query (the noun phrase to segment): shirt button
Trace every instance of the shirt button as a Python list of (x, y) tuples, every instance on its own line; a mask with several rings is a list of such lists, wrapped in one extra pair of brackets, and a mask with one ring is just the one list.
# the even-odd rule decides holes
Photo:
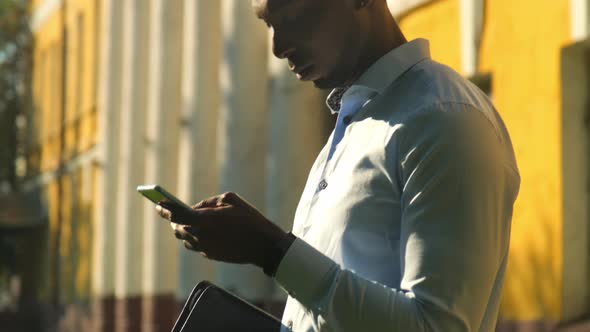
[(343, 119), (343, 123), (346, 125), (349, 125), (351, 122), (351, 118), (353, 117), (349, 116), (345, 116)]
[(324, 190), (328, 185), (326, 181), (325, 180), (321, 180), (321, 182), (319, 184), (319, 188), (320, 190)]
[(293, 321), (291, 320), (289, 320), (287, 324), (288, 329), (292, 330), (293, 325)]

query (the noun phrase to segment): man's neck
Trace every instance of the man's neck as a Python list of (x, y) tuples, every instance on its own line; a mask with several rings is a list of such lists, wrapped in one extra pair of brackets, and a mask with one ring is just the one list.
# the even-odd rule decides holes
[(346, 82), (346, 86), (349, 86), (359, 79), (362, 75), (369, 67), (386, 54), (407, 42), (406, 38), (392, 16), (388, 15), (382, 15), (382, 20), (373, 25), (371, 34), (376, 37), (369, 42), (358, 64), (354, 74), (351, 79)]

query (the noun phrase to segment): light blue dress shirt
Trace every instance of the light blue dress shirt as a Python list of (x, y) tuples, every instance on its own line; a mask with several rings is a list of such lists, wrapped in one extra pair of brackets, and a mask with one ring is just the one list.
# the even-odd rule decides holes
[[(363, 107), (353, 112), (350, 124), (338, 128), (341, 138), (337, 144), (334, 131), (312, 167), (295, 214), (293, 233), (297, 236), (278, 267), (276, 281), (290, 294), (283, 316), (283, 325), (295, 331), (457, 331), (493, 332), (495, 328), (508, 252), (512, 211), (520, 181), (512, 146), (506, 127), (486, 95), (451, 69), (431, 60), (427, 40), (419, 39), (403, 45), (388, 53), (371, 66), (354, 85), (362, 88), (348, 90), (350, 99), (342, 98), (343, 111), (350, 102), (363, 103)], [(374, 91), (361, 98), (353, 98), (360, 91)]]
[(345, 129), (350, 123), (353, 116), (363, 107), (367, 105), (370, 101), (378, 92), (373, 89), (359, 85), (353, 85), (342, 95), (340, 103), (342, 106), (337, 110), (332, 110), (332, 112), (338, 114), (330, 149), (328, 156), (327, 161), (331, 159), (336, 147), (343, 137)]

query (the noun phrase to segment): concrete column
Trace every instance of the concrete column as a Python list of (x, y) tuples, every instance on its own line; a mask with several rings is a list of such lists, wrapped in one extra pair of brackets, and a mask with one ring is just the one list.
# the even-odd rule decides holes
[(586, 39), (590, 33), (590, 5), (589, 0), (570, 0), (571, 20), (571, 25), (572, 37), (574, 41), (580, 41)]
[[(187, 203), (192, 204), (217, 193), (218, 185), (218, 175), (216, 159), (217, 147), (217, 122), (220, 104), (219, 71), (222, 51), (221, 34), (221, 3), (217, 1), (206, 1), (184, 0), (183, 66), (181, 122), (180, 131), (178, 193)], [(177, 298), (182, 301), (187, 297), (196, 283), (203, 280), (215, 280), (215, 264), (199, 255), (182, 247), (179, 254)]]
[[(265, 190), (267, 147), (268, 105), (267, 39), (266, 26), (255, 17), (249, 1), (237, 0), (222, 0), (222, 6), (224, 54), (221, 69), (221, 83), (223, 96), (219, 124), (219, 150), (220, 192), (235, 191), (262, 211), (265, 207)], [(219, 283), (251, 300), (266, 298), (272, 290), (272, 282), (258, 268), (225, 264), (220, 266)]]
[[(152, 0), (150, 4), (149, 25), (149, 39), (148, 92), (147, 121), (145, 137), (146, 151), (145, 161), (146, 171), (145, 182), (160, 184), (172, 193), (177, 192), (179, 118), (181, 103), (182, 25), (182, 0)], [(177, 255), (179, 243), (172, 233), (169, 223), (163, 220), (156, 214), (153, 203), (143, 199), (145, 218), (135, 221), (144, 223), (143, 254), (143, 277), (144, 305), (143, 309), (144, 321), (143, 328), (147, 331), (170, 330), (177, 313), (174, 297), (177, 285)]]
[(483, 25), (483, 21), (484, 5), (483, 0), (460, 0), (461, 51), (462, 57), (462, 74), (468, 77), (475, 75), (478, 71), (479, 55), (479, 51), (481, 40)]
[(588, 284), (590, 277), (590, 227), (588, 222), (590, 218), (590, 196), (588, 190), (590, 162), (590, 138), (588, 126), (588, 92), (590, 88), (590, 0), (570, 0), (572, 40), (576, 43), (562, 50), (561, 68), (562, 114), (563, 182), (563, 266), (561, 308), (562, 306), (562, 321), (575, 320), (586, 314), (590, 304), (590, 288)]
[(141, 0), (129, 0), (123, 2), (122, 13), (123, 17), (122, 36), (123, 41), (121, 50), (123, 65), (121, 69), (122, 87), (121, 110), (119, 114), (120, 136), (116, 200), (119, 205), (116, 217), (116, 231), (112, 234), (116, 242), (115, 271), (116, 327), (118, 331), (137, 331), (140, 326), (140, 299), (143, 274), (142, 272), (143, 248), (142, 244), (144, 220), (143, 207), (144, 201), (136, 191), (136, 186), (144, 181), (145, 169), (145, 150), (144, 146), (145, 128), (145, 112), (147, 104), (148, 36), (149, 1)]
[(121, 82), (120, 78), (121, 66), (120, 48), (121, 44), (121, 1), (103, 0), (101, 11), (102, 15), (101, 20), (99, 48), (100, 56), (99, 60), (97, 105), (98, 119), (96, 175), (97, 184), (95, 213), (93, 275), (93, 292), (96, 296), (95, 311), (96, 331), (112, 331), (113, 313), (112, 298), (114, 290), (114, 231), (114, 222), (118, 205), (114, 195), (116, 190), (119, 129), (117, 116), (120, 109), (120, 100)]
[(590, 252), (590, 194), (588, 190), (588, 185), (590, 181), (590, 132), (587, 124), (589, 107), (588, 100), (588, 91), (590, 91), (590, 42), (581, 42), (565, 48), (562, 52), (561, 69), (562, 113), (562, 163), (563, 195), (562, 199), (563, 209), (563, 253), (561, 307), (561, 321), (569, 321), (574, 320), (588, 313), (590, 302)]
[[(306, 182), (311, 167), (319, 152), (325, 143), (326, 119), (330, 114), (325, 103), (325, 93), (317, 89), (310, 83), (299, 82), (293, 73), (289, 71), (285, 60), (279, 60), (269, 53), (269, 70), (271, 75), (270, 88), (270, 98), (269, 155), (267, 159), (267, 176), (266, 215), (271, 220), (280, 225), (283, 230), (288, 231), (292, 229), (294, 214)], [(276, 299), (284, 297), (284, 292), (277, 287), (275, 294)]]

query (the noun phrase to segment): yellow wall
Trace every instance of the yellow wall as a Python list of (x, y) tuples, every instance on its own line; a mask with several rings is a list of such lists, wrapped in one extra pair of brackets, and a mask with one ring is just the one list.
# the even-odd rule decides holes
[(513, 225), (512, 248), (504, 293), (502, 315), (508, 318), (536, 319), (540, 317), (559, 318), (561, 309), (562, 245), (562, 229), (561, 128), (560, 54), (561, 48), (570, 42), (569, 1), (537, 0), (518, 1), (497, 0), (489, 1), (486, 8), (489, 22), (484, 33), (480, 70), (493, 72), (494, 100), (509, 127), (517, 155), (522, 181), (521, 191), (516, 205)]
[(70, 0), (66, 2), (67, 8), (66, 22), (68, 34), (68, 68), (67, 73), (68, 77), (65, 122), (65, 138), (66, 142), (65, 151), (66, 158), (85, 151), (92, 147), (96, 141), (95, 125), (96, 117), (96, 85), (96, 46), (96, 1), (90, 0), (85, 1), (77, 0)]
[(63, 47), (62, 36), (62, 17), (61, 12), (57, 12), (47, 20), (41, 31), (35, 35), (34, 74), (34, 80), (33, 102), (35, 115), (33, 124), (39, 133), (38, 141), (34, 143), (40, 152), (40, 162), (39, 166), (41, 172), (56, 168), (59, 162), (60, 147), (59, 136), (61, 124), (59, 120), (61, 116), (62, 102), (62, 51)]
[[(515, 206), (510, 256), (501, 309), (501, 319), (518, 320), (559, 319), (561, 314), (562, 246), (562, 230), (561, 127), (559, 59), (561, 48), (569, 42), (569, 1), (541, 0), (495, 0), (485, 2), (485, 22), (480, 57), (479, 72), (491, 72), (493, 85), (492, 89), (493, 99), (508, 127), (512, 138), (522, 179), (521, 190)], [(400, 25), (408, 38), (425, 37), (431, 40), (433, 58), (458, 70), (461, 64), (459, 10), (458, 0), (439, 0), (418, 8), (400, 19)]]
[[(70, 302), (90, 296), (90, 280), (91, 272), (94, 187), (93, 163), (89, 162), (78, 164), (77, 159), (90, 151), (96, 142), (96, 95), (98, 11), (99, 0), (65, 0), (64, 6), (51, 13), (37, 28), (33, 33), (35, 41), (32, 90), (34, 110), (33, 121), (34, 145), (29, 154), (30, 176), (34, 179), (41, 180), (37, 175), (43, 175), (53, 179), (46, 183), (39, 182), (46, 194), (49, 220), (49, 250), (47, 278), (44, 283), (43, 297), (52, 296), (52, 288), (58, 276), (60, 288), (59, 295), (61, 301)], [(31, 3), (31, 13), (43, 6), (44, 0), (36, 0)], [(63, 173), (56, 172), (60, 166), (60, 159), (62, 167), (69, 169)], [(65, 105), (63, 100), (65, 86)]]
[(439, 0), (422, 7), (400, 18), (399, 25), (409, 41), (416, 38), (427, 38), (430, 42), (431, 52), (432, 58), (451, 67), (456, 70), (460, 70), (461, 66), (461, 60), (459, 0)]

